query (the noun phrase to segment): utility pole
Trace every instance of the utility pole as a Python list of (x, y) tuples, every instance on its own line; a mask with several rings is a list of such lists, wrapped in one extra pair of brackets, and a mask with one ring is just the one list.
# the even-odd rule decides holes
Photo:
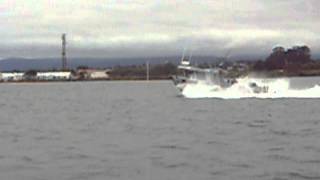
[(67, 65), (66, 50), (66, 34), (64, 34), (66, 33), (62, 34), (62, 70), (66, 70), (67, 69)]
[(146, 64), (146, 80), (149, 81), (149, 61), (147, 61)]

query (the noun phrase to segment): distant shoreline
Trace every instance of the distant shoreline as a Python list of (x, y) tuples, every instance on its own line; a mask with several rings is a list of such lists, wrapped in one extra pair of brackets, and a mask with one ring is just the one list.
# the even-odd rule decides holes
[[(169, 77), (167, 78), (151, 78), (148, 80), (144, 78), (134, 78), (130, 77), (132, 78), (123, 78), (109, 79), (105, 79), (85, 80), (31, 80), (11, 81), (0, 81), (0, 84), (36, 84), (59, 83), (65, 83), (84, 82), (122, 82), (126, 81), (131, 82), (146, 82), (151, 81), (149, 82), (162, 81), (170, 81), (173, 79)], [(270, 79), (279, 78), (295, 78), (302, 77), (300, 78), (306, 77), (304, 78), (313, 77), (320, 77), (320, 75), (292, 75), (288, 76), (284, 75), (270, 76), (262, 76), (258, 75), (252, 77), (261, 78), (266, 78)], [(247, 76), (242, 76), (245, 77)]]
[(140, 78), (141, 79), (124, 78), (122, 79), (109, 79), (91, 80), (49, 80), (51, 81), (46, 80), (42, 80), (26, 81), (27, 80), (19, 81), (0, 81), (0, 84), (27, 84), (40, 83), (38, 84), (45, 83), (65, 83), (82, 82), (114, 82), (119, 81), (117, 82), (125, 81), (140, 82), (157, 81), (170, 81), (171, 79), (172, 78), (160, 79), (150, 79), (148, 80)]

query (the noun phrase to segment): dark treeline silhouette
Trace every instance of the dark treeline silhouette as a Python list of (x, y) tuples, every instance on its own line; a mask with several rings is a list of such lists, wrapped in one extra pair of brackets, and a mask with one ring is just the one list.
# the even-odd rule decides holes
[(267, 57), (266, 61), (259, 61), (255, 64), (254, 69), (257, 70), (272, 70), (289, 69), (294, 66), (294, 67), (299, 66), (313, 62), (311, 58), (311, 51), (309, 47), (307, 46), (295, 46), (291, 48), (286, 50), (282, 47), (277, 47), (273, 48), (272, 53)]
[(258, 61), (253, 65), (253, 70), (260, 71), (281, 72), (280, 75), (299, 76), (309, 76), (320, 75), (320, 60), (311, 60), (311, 49), (307, 46), (295, 46), (286, 50), (285, 48), (281, 47), (277, 47), (273, 48), (272, 53), (267, 57), (265, 61)]

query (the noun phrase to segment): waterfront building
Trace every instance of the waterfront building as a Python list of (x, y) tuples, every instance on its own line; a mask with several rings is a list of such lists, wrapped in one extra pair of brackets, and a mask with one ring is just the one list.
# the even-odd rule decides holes
[(23, 72), (1, 72), (0, 75), (0, 80), (3, 81), (19, 81), (23, 80), (24, 74)]
[(79, 69), (78, 68), (77, 73), (79, 77), (79, 79), (86, 79), (97, 80), (102, 79), (100, 80), (105, 79), (109, 79), (109, 75), (110, 71), (109, 69)]
[(69, 71), (59, 71), (55, 72), (37, 72), (36, 79), (39, 80), (70, 80), (72, 77), (72, 73)]

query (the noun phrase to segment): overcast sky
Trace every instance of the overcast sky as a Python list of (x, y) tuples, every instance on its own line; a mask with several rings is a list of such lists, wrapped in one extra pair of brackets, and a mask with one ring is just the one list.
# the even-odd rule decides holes
[(287, 47), (298, 45), (309, 45), (314, 54), (320, 52), (320, 0), (314, 0), (17, 0), (16, 0), (0, 0), (0, 32), (1, 36), (0, 57), (60, 57), (61, 33), (67, 33), (68, 45), (68, 55), (74, 57), (139, 57), (180, 55), (185, 47), (197, 55), (210, 55), (223, 56), (230, 50), (232, 56), (248, 54), (253, 55), (267, 55), (275, 45), (280, 45)]

